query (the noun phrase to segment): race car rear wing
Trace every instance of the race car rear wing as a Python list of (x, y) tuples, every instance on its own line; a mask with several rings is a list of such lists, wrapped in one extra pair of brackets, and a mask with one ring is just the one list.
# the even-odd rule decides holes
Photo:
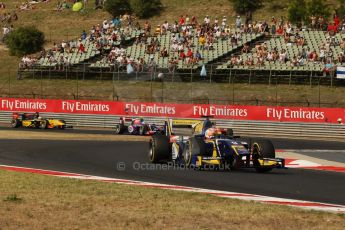
[[(183, 129), (184, 131), (189, 130), (190, 132), (191, 133), (187, 135), (201, 134), (203, 125), (203, 121), (197, 120), (177, 119), (178, 120), (173, 119), (169, 119), (165, 124), (166, 128), (166, 135), (168, 136), (175, 135), (179, 135), (178, 132), (182, 130)], [(185, 135), (185, 131), (184, 134), (180, 134), (183, 135)]]

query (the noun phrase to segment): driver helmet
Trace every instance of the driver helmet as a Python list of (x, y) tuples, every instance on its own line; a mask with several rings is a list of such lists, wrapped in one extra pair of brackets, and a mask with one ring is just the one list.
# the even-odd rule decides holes
[(210, 127), (212, 128), (208, 128), (205, 133), (205, 137), (206, 139), (210, 139), (214, 138), (214, 137), (216, 133), (216, 128), (214, 127)]

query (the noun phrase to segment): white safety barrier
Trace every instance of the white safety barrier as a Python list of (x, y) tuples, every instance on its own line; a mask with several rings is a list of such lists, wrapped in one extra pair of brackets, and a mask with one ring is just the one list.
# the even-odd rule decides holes
[[(345, 140), (345, 124), (317, 123), (306, 123), (284, 122), (271, 122), (255, 121), (233, 120), (216, 120), (217, 126), (225, 128), (233, 128), (235, 135), (250, 136), (254, 136), (258, 135), (263, 136), (297, 138), (307, 138), (331, 140)], [(115, 124), (119, 121), (119, 116), (102, 115), (80, 115), (72, 114), (50, 113), (41, 113), (42, 117), (61, 119), (66, 120), (67, 124), (76, 128), (80, 127), (97, 128), (113, 128)], [(0, 111), (0, 121), (1, 123), (10, 125), (12, 112)], [(148, 123), (163, 124), (166, 119), (164, 118), (148, 117), (143, 117)]]

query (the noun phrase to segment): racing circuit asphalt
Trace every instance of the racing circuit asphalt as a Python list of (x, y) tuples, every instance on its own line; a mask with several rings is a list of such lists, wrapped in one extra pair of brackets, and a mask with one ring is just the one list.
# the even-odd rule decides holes
[[(257, 194), (271, 196), (345, 205), (345, 174), (341, 173), (301, 169), (278, 169), (266, 174), (259, 174), (251, 169), (231, 171), (201, 171), (188, 169), (184, 170), (178, 168), (170, 167), (166, 170), (152, 169), (147, 162), (148, 143), (142, 142), (83, 141), (31, 140), (2, 140), (0, 142), (0, 164), (44, 169), (109, 177), (187, 186), (227, 191)], [(344, 150), (345, 143), (339, 142), (329, 142), (302, 140), (272, 139), (276, 149), (321, 149)], [(67, 130), (62, 132), (95, 133), (106, 133), (113, 135), (110, 131)]]

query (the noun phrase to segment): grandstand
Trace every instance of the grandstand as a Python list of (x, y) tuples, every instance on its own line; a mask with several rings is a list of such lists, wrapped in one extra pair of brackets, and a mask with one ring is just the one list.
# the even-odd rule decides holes
[[(242, 78), (249, 82), (261, 81), (270, 83), (275, 78), (279, 78), (287, 83), (291, 84), (294, 77), (299, 82), (307, 82), (311, 84), (313, 80), (325, 75), (325, 67), (328, 62), (335, 66), (345, 66), (345, 61), (338, 56), (345, 51), (345, 31), (333, 34), (326, 31), (311, 30), (307, 28), (300, 30), (295, 28), (287, 34), (286, 30), (282, 35), (271, 34), (267, 25), (260, 27), (238, 28), (234, 29), (227, 25), (218, 26), (217, 24), (187, 25), (170, 25), (166, 27), (159, 25), (154, 34), (133, 26), (113, 25), (111, 21), (103, 21), (102, 27), (99, 23), (88, 36), (76, 39), (76, 45), (67, 42), (72, 49), (66, 52), (66, 46), (59, 45), (40, 58), (36, 63), (28, 68), (25, 64), (19, 71), (21, 75), (33, 71), (46, 71), (58, 73), (62, 69), (66, 72), (81, 71), (85, 74), (90, 73), (95, 75), (99, 73), (125, 73), (128, 65), (132, 66), (137, 76), (144, 72), (158, 71), (177, 75), (198, 76), (202, 65), (206, 66), (208, 75), (213, 74), (212, 79), (220, 82), (231, 81), (232, 77)], [(328, 73), (333, 85), (334, 66)], [(243, 52), (244, 45), (250, 48), (247, 52)], [(82, 51), (77, 47), (83, 46)], [(163, 54), (163, 50), (167, 51)]]

